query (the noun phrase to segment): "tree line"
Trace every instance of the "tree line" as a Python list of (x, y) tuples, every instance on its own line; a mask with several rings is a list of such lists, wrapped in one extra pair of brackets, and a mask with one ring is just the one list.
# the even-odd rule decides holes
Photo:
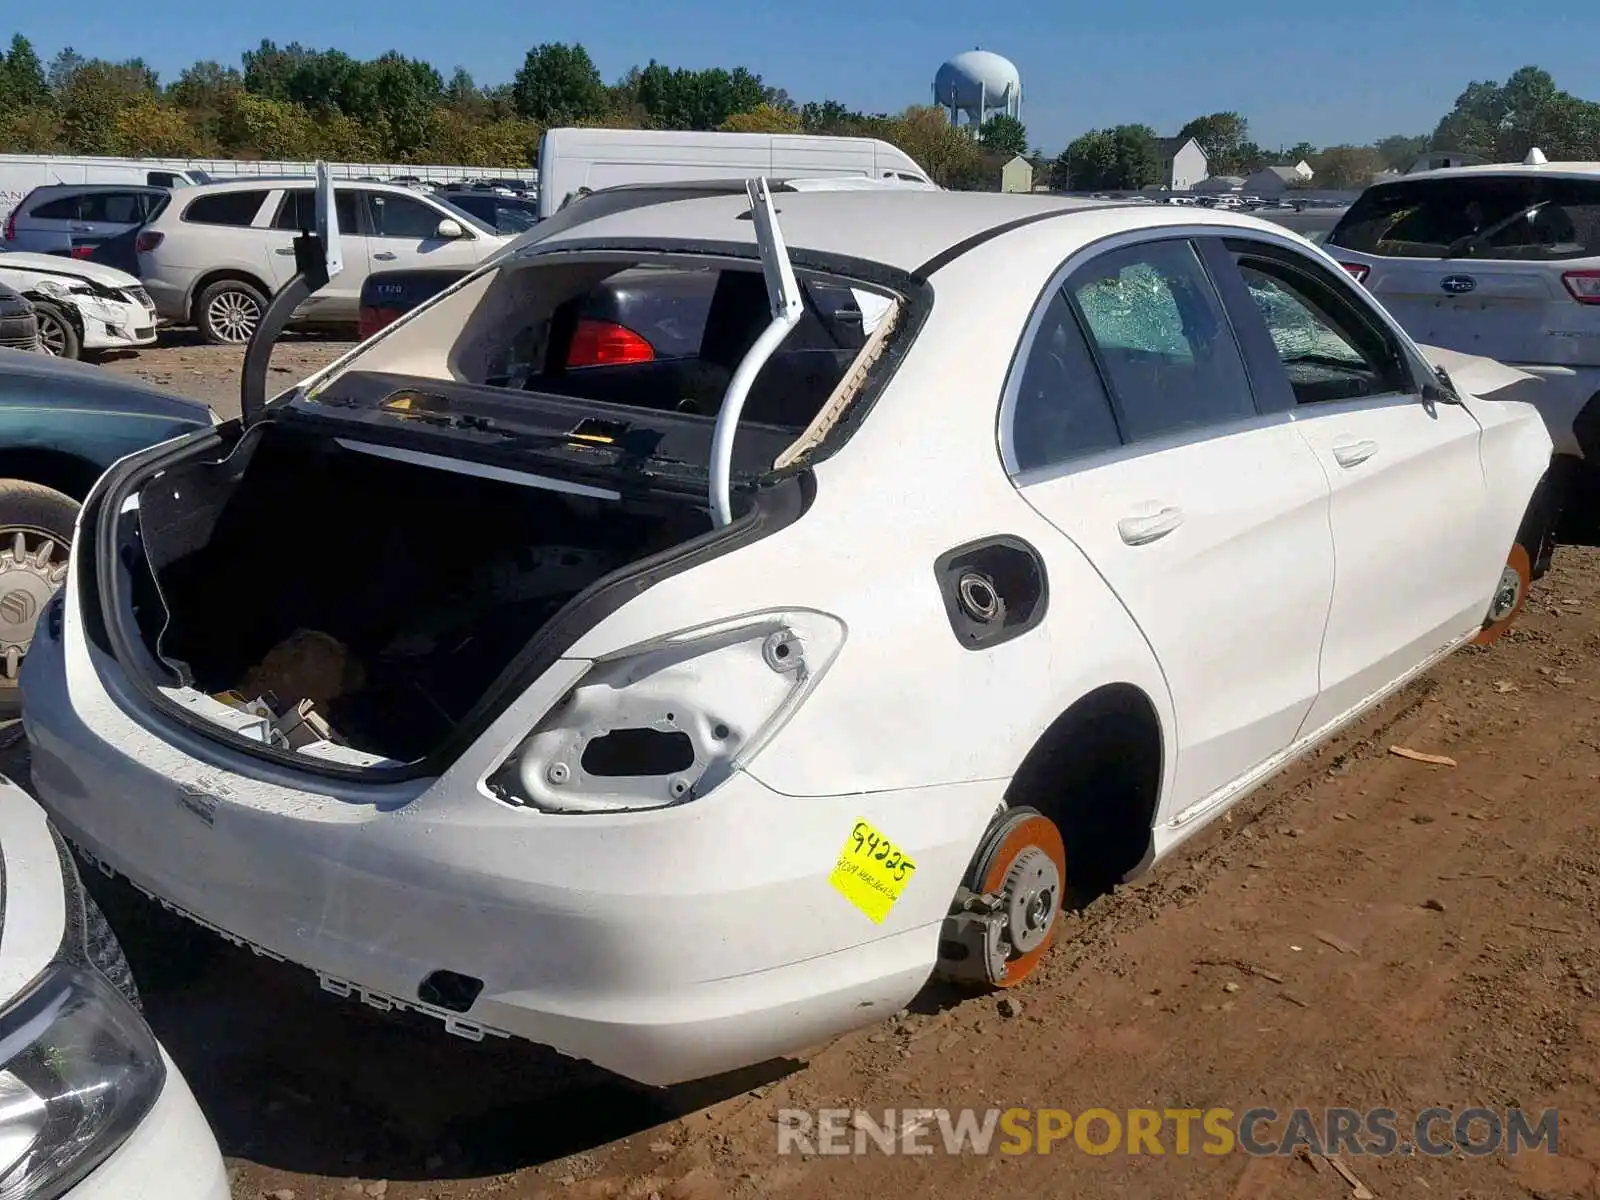
[[(1207, 153), (1210, 175), (1246, 175), (1263, 167), (1306, 163), (1314, 170), (1313, 186), (1338, 189), (1363, 187), (1382, 170), (1406, 171), (1424, 152), (1437, 151), (1467, 153), (1495, 162), (1518, 161), (1537, 145), (1551, 161), (1600, 161), (1600, 103), (1581, 99), (1557, 88), (1551, 74), (1533, 65), (1514, 72), (1503, 84), (1482, 80), (1469, 84), (1430, 134), (1388, 136), (1368, 145), (1343, 144), (1319, 148), (1307, 143), (1269, 152), (1250, 139), (1248, 121), (1237, 112), (1219, 112), (1195, 118), (1178, 130), (1178, 140), (1194, 138)], [(1055, 187), (1078, 190), (1135, 189), (1160, 182), (1163, 166), (1162, 143), (1149, 125), (1131, 124), (1090, 131), (1072, 141), (1051, 166), (1051, 181)]]
[(1028, 152), (1026, 129), (1011, 117), (992, 119), (977, 140), (952, 127), (939, 107), (913, 106), (898, 113), (861, 113), (832, 100), (799, 103), (746, 68), (692, 70), (651, 62), (606, 85), (584, 46), (550, 43), (531, 48), (511, 82), (484, 87), (459, 67), (447, 78), (428, 62), (392, 51), (365, 62), (339, 51), (264, 40), (235, 66), (199, 61), (166, 83), (140, 58), (117, 62), (83, 57), (68, 46), (45, 64), (27, 38), (16, 34), (0, 57), (0, 151), (135, 156), (437, 163), (505, 168), (534, 165), (543, 130), (564, 125), (636, 128), (816, 133), (878, 137), (900, 146), (946, 187), (983, 186), (1004, 160)]
[[(264, 40), (235, 66), (201, 60), (166, 83), (144, 61), (85, 58), (67, 46), (46, 63), (20, 33), (0, 55), (0, 149), (5, 152), (458, 164), (494, 168), (531, 166), (545, 128), (567, 126), (812, 133), (876, 137), (900, 147), (945, 187), (995, 189), (1002, 164), (1019, 155), (1033, 161), (1037, 180), (1070, 189), (1128, 189), (1161, 182), (1162, 152), (1156, 130), (1139, 123), (1094, 130), (1077, 137), (1053, 162), (1030, 145), (1026, 126), (1011, 116), (995, 115), (971, 138), (935, 106), (914, 105), (896, 113), (862, 113), (830, 99), (800, 103), (746, 67), (692, 70), (651, 61), (607, 85), (583, 45), (550, 43), (532, 47), (511, 82), (484, 86), (459, 67), (447, 78), (430, 63), (391, 51), (365, 61), (340, 52)], [(1525, 66), (1504, 83), (1472, 82), (1430, 135), (1393, 135), (1369, 145), (1295, 146), (1272, 152), (1251, 141), (1247, 119), (1233, 111), (1195, 117), (1177, 135), (1195, 138), (1207, 152), (1211, 175), (1244, 174), (1263, 166), (1309, 162), (1321, 187), (1356, 187), (1384, 168), (1403, 170), (1425, 150), (1465, 151), (1499, 161), (1520, 158), (1535, 144), (1551, 158), (1600, 159), (1600, 105), (1558, 90), (1547, 71)]]

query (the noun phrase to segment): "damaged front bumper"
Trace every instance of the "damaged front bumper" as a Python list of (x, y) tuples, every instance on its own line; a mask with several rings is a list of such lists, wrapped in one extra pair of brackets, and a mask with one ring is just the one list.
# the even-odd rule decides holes
[(137, 347), (153, 344), (157, 339), (157, 317), (154, 309), (141, 304), (73, 294), (72, 299), (82, 327), (82, 347), (86, 350), (100, 350)]
[[(552, 814), (504, 804), (482, 782), (542, 710), (578, 676), (579, 664), (560, 662), (439, 779), (378, 786), (330, 783), (271, 769), (141, 710), (119, 666), (86, 643), (76, 619), (44, 621), (26, 663), (26, 721), (37, 793), (65, 833), (96, 859), (171, 907), (234, 940), (312, 970), (330, 991), (429, 1013), (463, 1037), (522, 1036), (645, 1083), (666, 1084), (711, 1075), (798, 1051), (880, 1018), (911, 1000), (935, 967), (941, 923), (1004, 784), (989, 782), (899, 792), (803, 798), (779, 795), (742, 772), (693, 802), (647, 812)], [(917, 865), (887, 913), (869, 914), (829, 879), (861, 821), (882, 832)]]

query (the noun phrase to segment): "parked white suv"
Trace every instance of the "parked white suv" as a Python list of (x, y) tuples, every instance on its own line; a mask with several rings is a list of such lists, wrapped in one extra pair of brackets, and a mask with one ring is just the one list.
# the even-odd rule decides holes
[[(1525, 162), (1423, 171), (1368, 188), (1328, 235), (1323, 247), (1368, 288), (1419, 342), (1495, 358), (1538, 378), (1517, 395), (1539, 407), (1557, 449), (1550, 479), (1548, 510), (1562, 541), (1590, 543), (1600, 529), (1600, 440), (1600, 163), (1549, 163), (1535, 150)], [(1549, 542), (1538, 557), (1548, 560)]]
[[(295, 275), (293, 240), (300, 231), (314, 228), (313, 179), (250, 179), (185, 189), (139, 233), (136, 245), (141, 276), (162, 317), (175, 323), (194, 324), (209, 342), (238, 344), (249, 340), (272, 294)], [(296, 322), (325, 325), (356, 325), (362, 284), (371, 269), (475, 266), (508, 242), (484, 221), (434, 197), (404, 187), (374, 183), (337, 186), (336, 198), (345, 270), (297, 311)]]

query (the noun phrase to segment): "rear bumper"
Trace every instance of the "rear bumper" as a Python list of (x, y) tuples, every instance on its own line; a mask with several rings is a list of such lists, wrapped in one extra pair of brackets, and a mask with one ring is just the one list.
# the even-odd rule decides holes
[(147, 276), (140, 280), (154, 303), (159, 320), (169, 323), (186, 323), (191, 315), (188, 309), (188, 294), (186, 286), (167, 282), (161, 279)]
[[(119, 668), (87, 646), (71, 613), (62, 637), (42, 625), (24, 667), (25, 718), (38, 796), (69, 838), (141, 888), (203, 924), (317, 973), (328, 990), (428, 1012), (465, 1037), (517, 1035), (652, 1085), (703, 1077), (789, 1054), (882, 1018), (908, 1002), (930, 977), (943, 916), (1005, 785), (992, 782), (874, 794), (799, 798), (777, 795), (741, 773), (701, 800), (652, 813), (553, 816), (505, 806), (453, 771), (418, 795), (310, 792), (265, 781), (219, 746), (184, 742), (185, 735), (132, 707)], [(918, 866), (886, 920), (877, 925), (835, 890), (827, 879), (857, 819), (865, 818), (903, 846)], [(475, 1002), (457, 1006), (421, 985), (439, 969), (483, 981)]]

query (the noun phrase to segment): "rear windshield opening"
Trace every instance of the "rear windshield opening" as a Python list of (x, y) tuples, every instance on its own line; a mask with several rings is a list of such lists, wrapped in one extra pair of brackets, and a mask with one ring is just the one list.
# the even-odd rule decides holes
[[(351, 370), (441, 379), (498, 390), (588, 400), (645, 410), (715, 418), (735, 370), (772, 319), (766, 285), (758, 263), (681, 266), (566, 259), (510, 264), (425, 311), (349, 363)], [(739, 420), (800, 433), (845, 392), (857, 360), (893, 322), (897, 299), (854, 281), (819, 273), (797, 272), (806, 302), (802, 318), (757, 375)], [(331, 379), (326, 394), (342, 390)]]
[(1372, 187), (1359, 198), (1327, 239), (1328, 245), (1382, 257), (1442, 258), (1447, 257), (1532, 261), (1554, 261), (1600, 255), (1600, 178), (1592, 180), (1515, 176), (1468, 176), (1458, 178), (1404, 181)]

